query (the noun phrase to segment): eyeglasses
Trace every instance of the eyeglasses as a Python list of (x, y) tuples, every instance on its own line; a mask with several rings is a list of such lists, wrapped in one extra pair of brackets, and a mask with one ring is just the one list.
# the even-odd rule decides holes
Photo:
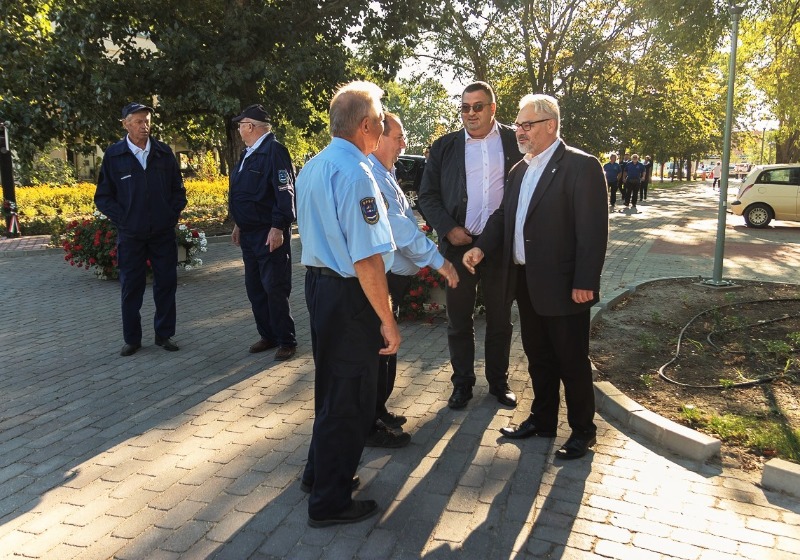
[(554, 119), (550, 118), (544, 118), (546, 119), (541, 119), (534, 121), (527, 121), (519, 123), (515, 123), (511, 126), (515, 131), (521, 128), (524, 131), (530, 131), (532, 127), (536, 124), (548, 121)]
[(476, 113), (482, 112), (485, 107), (490, 105), (482, 102), (477, 102), (472, 105), (466, 104), (461, 104), (461, 112), (464, 114), (468, 114), (472, 109)]

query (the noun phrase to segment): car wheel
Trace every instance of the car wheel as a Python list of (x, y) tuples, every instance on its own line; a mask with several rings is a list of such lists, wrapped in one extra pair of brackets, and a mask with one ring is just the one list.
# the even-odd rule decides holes
[(747, 226), (755, 228), (764, 228), (769, 224), (772, 218), (772, 211), (770, 207), (763, 203), (756, 203), (748, 207), (743, 214)]
[(405, 192), (405, 194), (407, 199), (412, 210), (416, 210), (418, 206), (417, 204), (418, 198), (418, 193), (413, 190), (409, 190)]

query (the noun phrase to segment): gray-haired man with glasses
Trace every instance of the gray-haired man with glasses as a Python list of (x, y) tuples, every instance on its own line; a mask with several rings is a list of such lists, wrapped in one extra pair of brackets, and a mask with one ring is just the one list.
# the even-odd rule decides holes
[(439, 234), (441, 253), (456, 266), (459, 276), (467, 281), (446, 290), (448, 325), (448, 343), (453, 374), (451, 378), (454, 388), (447, 405), (454, 409), (464, 408), (473, 395), (472, 390), (476, 380), (475, 365), (474, 312), (478, 283), (481, 283), (486, 313), (485, 357), (485, 372), (490, 392), (503, 405), (516, 406), (516, 396), (508, 386), (508, 367), (512, 326), (510, 318), (511, 301), (503, 288), (500, 261), (489, 258), (479, 267), (475, 275), (468, 274), (462, 264), (463, 254), (473, 246), (490, 216), (502, 201), (505, 180), (511, 167), (521, 159), (513, 129), (495, 121), (496, 97), (490, 85), (484, 82), (473, 82), (463, 90), (460, 109), (464, 128), (438, 138), (431, 147), (419, 192), (419, 204), (427, 220)]

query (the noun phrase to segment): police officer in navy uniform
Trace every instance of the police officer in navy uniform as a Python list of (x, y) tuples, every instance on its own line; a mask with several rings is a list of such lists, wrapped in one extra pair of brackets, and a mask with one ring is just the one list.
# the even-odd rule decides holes
[(401, 338), (390, 303), (386, 274), (391, 267), (395, 245), (381, 194), (367, 156), (377, 147), (383, 132), (382, 90), (371, 82), (353, 82), (340, 88), (333, 97), (330, 108), (331, 143), (307, 163), (298, 175), (297, 188), (298, 226), (303, 245), (301, 261), (307, 268), (305, 286), (315, 366), (315, 418), (307, 462), (300, 487), (310, 494), (308, 505), (309, 525), (316, 527), (360, 521), (378, 512), (374, 500), (353, 500), (351, 494), (358, 481), (355, 473), (375, 416), (379, 356), (397, 354)]
[(122, 109), (122, 125), (127, 131), (127, 136), (107, 149), (104, 156), (94, 199), (97, 208), (111, 220), (118, 230), (117, 256), (121, 288), (121, 304), (124, 344), (120, 354), (128, 357), (141, 348), (142, 333), (140, 312), (146, 285), (147, 263), (149, 259), (153, 272), (153, 283), (155, 344), (169, 351), (177, 351), (179, 346), (172, 340), (176, 326), (177, 248), (175, 229), (181, 212), (188, 202), (178, 164), (170, 147), (150, 136), (152, 108), (138, 103), (130, 103)]
[(295, 220), (294, 187), (294, 172), (288, 150), (276, 140), (271, 130), (270, 117), (262, 105), (251, 105), (232, 121), (238, 123), (239, 134), (247, 147), (240, 161), (232, 170), (230, 178), (229, 208), (235, 224), (232, 234), (233, 243), (241, 247), (245, 271), (245, 286), (260, 337), (249, 349), (252, 354), (278, 347), (274, 358), (279, 361), (290, 359), (295, 354), (297, 346), (294, 321), (290, 313), (289, 299), (291, 288), (291, 224)]

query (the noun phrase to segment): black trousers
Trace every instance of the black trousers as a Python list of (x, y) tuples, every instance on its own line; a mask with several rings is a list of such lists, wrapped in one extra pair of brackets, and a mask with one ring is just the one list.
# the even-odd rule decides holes
[(636, 207), (640, 184), (639, 181), (626, 181), (625, 184), (624, 200), (626, 207), (630, 204)]
[(608, 182), (610, 194), (610, 198), (609, 201), (612, 206), (616, 204), (617, 196), (617, 191), (620, 190), (620, 194), (623, 195), (623, 193), (617, 180), (612, 182)]
[(363, 451), (366, 437), (374, 421), (379, 358), (378, 352), (383, 346), (379, 320), (356, 278), (341, 278), (324, 275), (309, 269), (305, 281), (305, 293), (310, 319), (312, 347), (315, 365), (315, 417), (307, 462), (303, 476), (303, 481), (314, 484), (308, 503), (309, 517), (322, 518), (338, 513), (348, 507), (352, 500), (352, 479)]
[(474, 386), (476, 379), (474, 364), (475, 358), (474, 314), (478, 283), (481, 283), (486, 314), (485, 355), (485, 376), (490, 385), (501, 385), (507, 382), (512, 329), (511, 310), (513, 299), (509, 297), (503, 282), (502, 266), (498, 255), (488, 255), (476, 269), (476, 275), (469, 273), (462, 263), (463, 254), (474, 245), (448, 247), (445, 257), (452, 262), (458, 272), (459, 282), (456, 288), (446, 287), (446, 300), (448, 324), (448, 345), (453, 372), (451, 379), (454, 386)]
[(177, 249), (176, 237), (173, 229), (143, 238), (128, 236), (122, 233), (118, 235), (117, 249), (121, 291), (121, 310), (124, 341), (128, 344), (140, 344), (142, 339), (142, 331), (140, 311), (146, 286), (146, 261), (150, 260), (153, 273), (153, 297), (155, 305), (154, 324), (155, 335), (161, 338), (168, 338), (174, 336), (176, 325)]
[(568, 422), (573, 433), (584, 435), (595, 435), (597, 428), (593, 421), (595, 410), (594, 393), (589, 352), (590, 310), (586, 310), (577, 314), (561, 316), (543, 316), (536, 313), (532, 306), (527, 287), (525, 266), (517, 266), (517, 278), (516, 295), (519, 312), (523, 347), (529, 362), (529, 372), (532, 382), (534, 397), (531, 407), (531, 416), (538, 428), (548, 431), (557, 430), (560, 401), (560, 383), (564, 385)]
[[(376, 420), (382, 415), (388, 412), (386, 404), (394, 388), (396, 378), (397, 366), (397, 354), (390, 355), (381, 355), (379, 359), (379, 372), (377, 385)], [(393, 311), (396, 318), (399, 314), (399, 308), (413, 277), (409, 276), (398, 275), (390, 272), (387, 275), (387, 282), (393, 305)]]

